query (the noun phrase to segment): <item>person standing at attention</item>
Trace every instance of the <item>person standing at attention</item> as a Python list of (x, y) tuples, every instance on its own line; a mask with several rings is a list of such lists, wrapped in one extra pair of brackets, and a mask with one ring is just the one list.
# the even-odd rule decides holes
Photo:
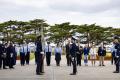
[(47, 46), (45, 47), (46, 59), (47, 66), (50, 66), (51, 60), (52, 51), (52, 47), (50, 46), (50, 42), (47, 42)]
[(58, 43), (55, 49), (55, 55), (56, 65), (59, 66), (60, 66), (61, 57), (62, 53), (62, 49), (59, 45)]
[(90, 50), (90, 57), (92, 65), (93, 66), (95, 66), (96, 58), (96, 54), (97, 54), (95, 46), (93, 45)]

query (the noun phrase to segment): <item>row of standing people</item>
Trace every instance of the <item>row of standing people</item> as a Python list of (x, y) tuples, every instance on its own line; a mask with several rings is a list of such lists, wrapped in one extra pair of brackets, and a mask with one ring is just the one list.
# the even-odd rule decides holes
[(17, 55), (15, 48), (15, 47), (12, 43), (6, 44), (8, 43), (2, 44), (1, 42), (0, 47), (0, 69), (3, 69), (1, 68), (6, 69), (7, 69), (8, 66), (10, 69), (14, 69), (14, 65), (16, 65), (16, 61)]
[[(84, 47), (77, 45), (75, 46), (77, 46), (76, 51), (77, 65), (81, 66), (82, 55), (84, 55), (84, 62), (85, 66), (88, 66), (88, 56), (90, 55), (91, 62), (94, 67), (95, 65), (95, 61), (96, 63), (97, 54), (99, 57), (99, 63), (100, 61), (99, 66), (105, 66), (104, 63), (104, 58), (106, 55), (106, 48), (102, 45), (98, 48), (98, 52), (95, 46), (94, 45), (90, 47), (87, 46), (89, 45), (85, 45), (85, 47)], [(66, 53), (67, 65), (70, 66), (71, 66), (71, 61), (70, 54), (71, 56), (70, 51), (70, 46), (71, 48), (70, 40), (66, 46)]]

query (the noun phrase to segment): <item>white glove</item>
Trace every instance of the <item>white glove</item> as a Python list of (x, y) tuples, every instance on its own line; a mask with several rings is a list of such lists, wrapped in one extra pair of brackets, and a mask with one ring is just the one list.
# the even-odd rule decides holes
[(11, 59), (13, 57), (13, 53), (11, 53), (10, 55)]

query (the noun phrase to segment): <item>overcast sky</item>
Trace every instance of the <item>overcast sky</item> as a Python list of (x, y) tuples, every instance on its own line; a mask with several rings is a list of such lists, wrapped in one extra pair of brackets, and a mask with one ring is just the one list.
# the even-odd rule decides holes
[(65, 22), (70, 22), (73, 24), (90, 24), (95, 23), (99, 25), (106, 26), (108, 26), (120, 28), (120, 0), (0, 0), (0, 22), (11, 20), (21, 20), (25, 21), (32, 20), (37, 18), (44, 19), (50, 24), (60, 23)]

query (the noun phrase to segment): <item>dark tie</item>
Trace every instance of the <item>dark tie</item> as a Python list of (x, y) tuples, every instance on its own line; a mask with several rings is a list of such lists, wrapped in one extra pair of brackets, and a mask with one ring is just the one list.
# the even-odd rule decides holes
[(48, 53), (49, 51), (49, 43), (48, 45)]
[(24, 45), (23, 47), (23, 54), (24, 52)]
[(27, 53), (28, 51), (28, 44), (27, 46)]

